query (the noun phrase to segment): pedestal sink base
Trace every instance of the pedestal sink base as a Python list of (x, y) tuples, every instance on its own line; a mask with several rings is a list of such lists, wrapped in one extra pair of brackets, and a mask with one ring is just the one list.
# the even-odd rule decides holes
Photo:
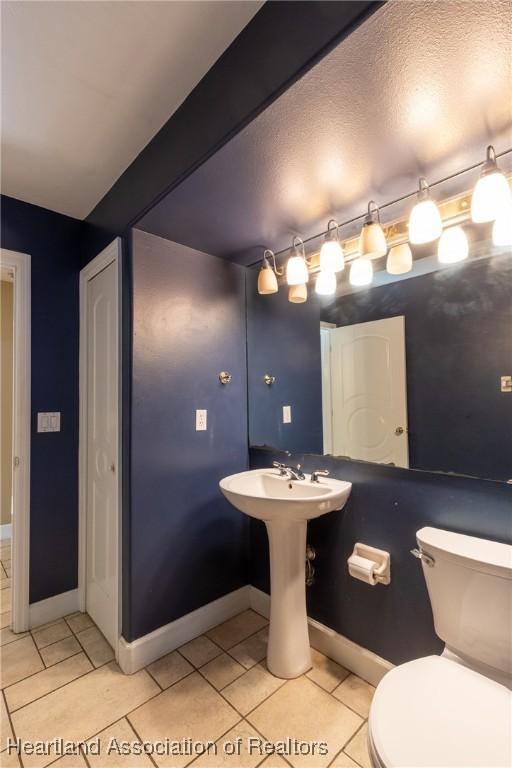
[(305, 560), (307, 521), (284, 521), (275, 519), (266, 522), (270, 548), (271, 592), (271, 605), (267, 663), (269, 671), (277, 677), (288, 679), (298, 677), (310, 669), (312, 665), (307, 622), (305, 585)]

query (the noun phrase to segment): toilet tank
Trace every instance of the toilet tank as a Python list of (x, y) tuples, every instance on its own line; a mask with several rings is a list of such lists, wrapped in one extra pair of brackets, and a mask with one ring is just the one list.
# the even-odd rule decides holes
[(512, 674), (512, 546), (474, 537), (429, 527), (417, 531), (417, 540), (420, 550), (433, 561), (430, 565), (429, 558), (423, 556), (421, 561), (431, 603), (436, 634), (445, 642), (447, 648), (471, 664), (488, 666), (505, 674)]

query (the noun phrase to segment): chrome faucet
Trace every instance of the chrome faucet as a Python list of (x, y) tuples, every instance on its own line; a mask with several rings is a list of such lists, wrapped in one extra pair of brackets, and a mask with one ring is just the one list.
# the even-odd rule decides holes
[(279, 469), (280, 475), (284, 477), (289, 477), (290, 479), (301, 480), (305, 480), (305, 475), (302, 471), (299, 463), (296, 468), (277, 461), (273, 461), (273, 467)]
[(312, 472), (311, 475), (311, 482), (314, 483), (319, 483), (319, 476), (327, 477), (330, 473), (329, 470), (325, 469), (323, 470), (317, 470)]

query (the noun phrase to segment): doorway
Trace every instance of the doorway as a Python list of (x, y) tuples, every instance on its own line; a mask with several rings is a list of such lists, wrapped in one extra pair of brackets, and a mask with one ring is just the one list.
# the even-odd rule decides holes
[(0, 256), (1, 375), (0, 386), (1, 413), (0, 418), (1, 442), (1, 468), (0, 577), (0, 618), (1, 628), (19, 632), (27, 630), (29, 625), (29, 535), (30, 513), (30, 304), (30, 255), (1, 249)]
[(121, 267), (120, 240), (116, 239), (80, 272), (80, 521), (79, 580), (80, 608), (89, 614), (117, 655), (120, 632), (120, 548), (121, 450), (120, 299)]

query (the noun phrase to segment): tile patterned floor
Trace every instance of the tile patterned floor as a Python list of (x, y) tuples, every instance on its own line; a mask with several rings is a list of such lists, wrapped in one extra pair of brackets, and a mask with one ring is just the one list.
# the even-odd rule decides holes
[[(273, 677), (265, 667), (267, 620), (249, 609), (131, 676), (124, 676), (113, 659), (113, 652), (87, 615), (77, 613), (19, 636), (4, 628), (0, 634), (1, 688), (0, 706), (1, 722), (0, 764), (1, 768), (53, 766), (63, 768), (177, 768), (191, 764), (196, 768), (290, 768), (371, 768), (366, 746), (366, 720), (374, 688), (318, 652), (313, 650), (313, 668), (305, 675), (289, 682)], [(75, 755), (22, 756), (22, 763), (5, 749), (7, 737), (48, 741), (57, 737), (91, 745)], [(106, 753), (111, 738), (118, 744), (184, 740), (180, 755)], [(286, 740), (327, 743), (327, 754), (272, 754), (265, 752), (265, 743)], [(186, 739), (215, 746), (201, 756), (186, 753)], [(242, 750), (234, 755), (225, 754), (239, 742)], [(249, 738), (259, 747), (249, 754)]]

